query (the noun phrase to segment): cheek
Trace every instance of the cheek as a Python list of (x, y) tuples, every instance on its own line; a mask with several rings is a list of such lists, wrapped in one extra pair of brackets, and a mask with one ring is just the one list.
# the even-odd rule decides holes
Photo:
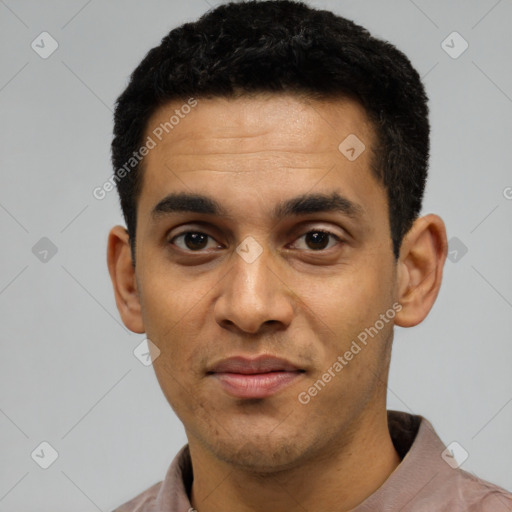
[[(311, 282), (308, 305), (313, 312), (310, 329), (317, 334), (318, 340), (312, 350), (319, 355), (320, 346), (323, 351), (317, 367), (319, 373), (313, 377), (315, 381), (330, 369), (336, 376), (330, 389), (344, 398), (345, 403), (350, 402), (350, 395), (360, 389), (360, 393), (370, 392), (374, 385), (376, 376), (380, 374), (386, 363), (386, 355), (388, 348), (386, 341), (392, 333), (394, 311), (392, 307), (391, 282), (389, 271), (386, 276), (386, 268), (374, 269), (368, 265), (361, 269), (345, 269), (339, 273), (335, 279), (329, 279), (328, 286), (312, 288), (315, 282)], [(381, 315), (388, 312), (387, 321), (381, 320)], [(324, 398), (329, 403), (328, 392)], [(342, 357), (341, 363), (337, 357)]]
[(141, 295), (142, 311), (145, 325), (161, 335), (165, 331), (187, 321), (196, 314), (195, 312), (200, 306), (201, 302), (205, 297), (205, 291), (208, 287), (200, 277), (184, 278), (183, 274), (169, 270), (160, 273), (156, 265), (145, 273), (142, 280)]
[(322, 282), (312, 279), (304, 289), (308, 290), (304, 301), (318, 317), (335, 333), (357, 335), (360, 330), (373, 325), (381, 313), (385, 312), (391, 305), (392, 291), (389, 273), (382, 267), (375, 269), (368, 265), (364, 266), (355, 266), (341, 269), (339, 273)]
[(207, 315), (203, 308), (207, 298), (205, 291), (206, 287), (200, 285), (201, 280), (196, 280), (193, 284), (184, 281), (183, 277), (178, 275), (163, 275), (153, 271), (151, 274), (147, 273), (140, 291), (142, 308), (142, 314), (147, 336), (160, 350), (160, 355), (154, 362), (155, 371), (161, 374), (166, 383), (166, 387), (173, 385), (173, 378), (193, 372), (198, 363), (198, 348), (204, 328), (204, 323)]

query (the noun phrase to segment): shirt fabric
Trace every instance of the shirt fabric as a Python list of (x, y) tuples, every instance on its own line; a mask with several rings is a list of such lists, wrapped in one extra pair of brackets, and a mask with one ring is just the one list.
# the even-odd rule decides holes
[[(424, 417), (403, 412), (388, 410), (388, 425), (392, 441), (401, 461), (397, 467), (377, 490), (351, 511), (354, 512), (456, 512), (460, 511), (473, 512), (512, 512), (512, 493), (461, 469), (434, 430), (432, 426)], [(176, 455), (169, 468), (163, 481), (155, 484), (112, 512), (193, 512), (189, 499), (193, 477), (191, 460), (187, 443)]]

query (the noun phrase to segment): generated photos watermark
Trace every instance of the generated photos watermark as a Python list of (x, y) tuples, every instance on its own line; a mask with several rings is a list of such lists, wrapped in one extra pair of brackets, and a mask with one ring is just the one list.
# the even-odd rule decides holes
[(107, 196), (107, 194), (115, 189), (115, 185), (129, 174), (141, 162), (143, 158), (163, 140), (164, 136), (168, 134), (191, 112), (193, 108), (197, 106), (198, 102), (195, 98), (188, 98), (190, 99), (179, 108), (174, 110), (175, 114), (170, 117), (168, 121), (161, 123), (153, 129), (152, 134), (148, 136), (144, 144), (136, 151), (134, 151), (132, 155), (123, 166), (119, 168), (101, 185), (94, 188), (92, 192), (95, 199), (102, 200)]
[(303, 405), (307, 404), (325, 388), (327, 384), (341, 372), (357, 354), (361, 352), (363, 348), (367, 346), (368, 338), (374, 338), (402, 309), (401, 303), (394, 303), (384, 314), (380, 314), (379, 319), (371, 326), (366, 328), (358, 334), (357, 341), (353, 340), (349, 349), (343, 355), (339, 355), (332, 364), (312, 386), (298, 394), (298, 401)]

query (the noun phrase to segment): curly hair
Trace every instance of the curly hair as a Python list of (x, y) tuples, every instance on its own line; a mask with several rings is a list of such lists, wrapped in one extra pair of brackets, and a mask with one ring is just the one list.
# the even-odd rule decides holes
[[(172, 100), (189, 98), (234, 97), (261, 92), (298, 94), (313, 99), (351, 98), (359, 102), (365, 110), (377, 136), (376, 147), (372, 148), (371, 171), (386, 190), (389, 207), (389, 221), (394, 254), (397, 259), (403, 237), (419, 214), (428, 171), (429, 141), (428, 99), (419, 75), (405, 55), (390, 43), (373, 37), (366, 29), (329, 11), (311, 8), (304, 3), (288, 0), (250, 1), (224, 3), (205, 14), (196, 21), (184, 24), (170, 31), (161, 41), (160, 45), (150, 50), (131, 75), (128, 85), (116, 101), (112, 147), (112, 162), (115, 169), (120, 169), (141, 146), (149, 118), (161, 106)], [(116, 183), (134, 257), (138, 197), (141, 189), (143, 167), (141, 162)]]

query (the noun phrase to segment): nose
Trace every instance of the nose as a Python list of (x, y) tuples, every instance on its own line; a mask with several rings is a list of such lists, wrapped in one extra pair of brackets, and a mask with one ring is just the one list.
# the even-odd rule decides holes
[(233, 263), (228, 273), (220, 283), (221, 288), (220, 295), (215, 304), (214, 314), (216, 322), (222, 327), (230, 330), (252, 334), (256, 334), (264, 331), (285, 329), (291, 322), (294, 314), (293, 299), (293, 292), (290, 285), (280, 276), (275, 263), (275, 256), (265, 247), (262, 252), (256, 259), (246, 258), (243, 252), (232, 254)]

